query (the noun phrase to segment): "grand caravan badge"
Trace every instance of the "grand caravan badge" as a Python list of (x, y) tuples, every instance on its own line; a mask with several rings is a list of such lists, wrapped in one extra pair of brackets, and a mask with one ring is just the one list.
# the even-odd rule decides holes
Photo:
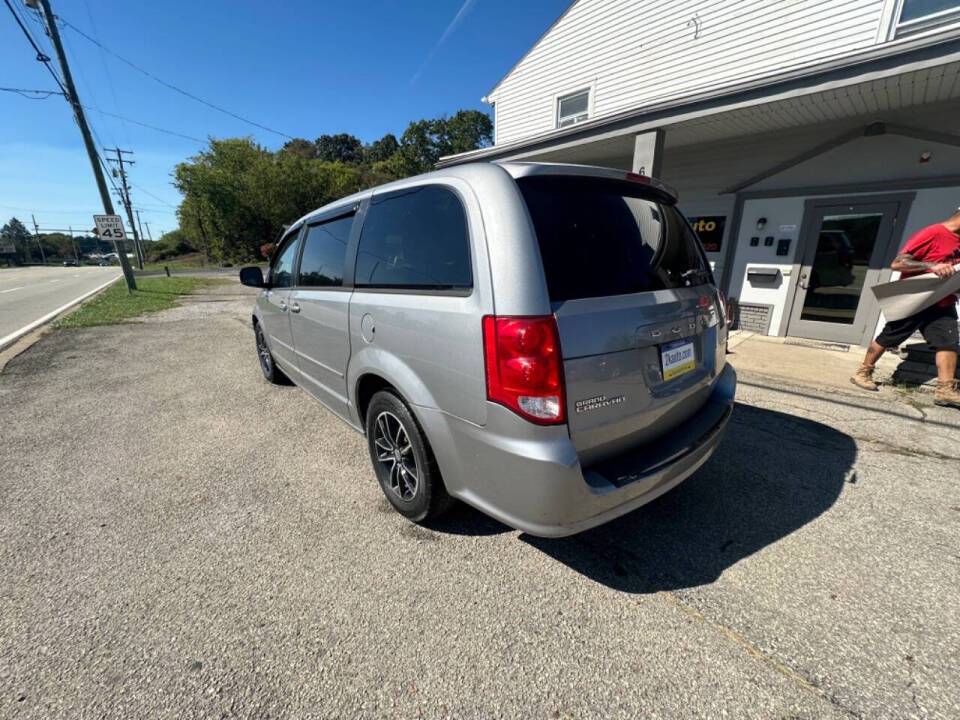
[(595, 410), (620, 404), (625, 401), (625, 396), (621, 395), (610, 398), (604, 395), (599, 395), (590, 398), (579, 400), (575, 402), (575, 412), (579, 414), (585, 412)]

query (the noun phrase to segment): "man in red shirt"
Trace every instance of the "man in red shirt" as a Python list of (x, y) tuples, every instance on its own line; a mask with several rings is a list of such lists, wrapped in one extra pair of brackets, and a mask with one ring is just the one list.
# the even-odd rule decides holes
[[(863, 389), (876, 391), (878, 387), (872, 378), (875, 363), (887, 349), (896, 348), (918, 329), (926, 342), (935, 348), (938, 377), (934, 399), (936, 404), (960, 408), (960, 391), (955, 377), (958, 352), (958, 336), (957, 295), (952, 295), (910, 317), (887, 323), (868, 349), (863, 364), (850, 381)], [(960, 263), (960, 208), (948, 220), (922, 229), (911, 237), (890, 266), (904, 277), (930, 272), (943, 279), (955, 275), (954, 265)]]

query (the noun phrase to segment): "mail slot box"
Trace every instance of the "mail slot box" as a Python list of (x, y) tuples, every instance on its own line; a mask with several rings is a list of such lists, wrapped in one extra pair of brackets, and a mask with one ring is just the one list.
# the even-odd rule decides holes
[(753, 268), (747, 270), (747, 280), (751, 283), (771, 283), (775, 282), (779, 279), (781, 274), (779, 268)]

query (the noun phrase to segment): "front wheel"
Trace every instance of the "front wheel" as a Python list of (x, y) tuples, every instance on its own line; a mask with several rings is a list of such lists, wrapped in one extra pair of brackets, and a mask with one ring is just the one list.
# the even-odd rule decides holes
[(371, 398), (366, 417), (366, 432), (371, 460), (382, 490), (391, 504), (398, 512), (414, 522), (419, 522), (437, 516), (446, 510), (451, 503), (432, 452), (422, 431), (407, 407), (397, 395), (389, 391), (379, 391)]
[(266, 380), (273, 384), (283, 385), (290, 384), (289, 380), (286, 376), (276, 365), (273, 357), (265, 338), (260, 322), (254, 324), (256, 346), (260, 368)]

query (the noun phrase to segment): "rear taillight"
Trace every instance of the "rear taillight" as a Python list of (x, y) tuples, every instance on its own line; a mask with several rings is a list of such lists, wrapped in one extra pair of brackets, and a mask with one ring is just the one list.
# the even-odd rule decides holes
[(559, 424), (565, 422), (565, 397), (558, 332), (554, 316), (515, 317), (503, 316), (484, 316), (483, 331), (488, 399), (504, 405), (526, 419), (539, 424)]
[(728, 303), (724, 293), (719, 290), (717, 292), (723, 324), (729, 326), (731, 319)]

